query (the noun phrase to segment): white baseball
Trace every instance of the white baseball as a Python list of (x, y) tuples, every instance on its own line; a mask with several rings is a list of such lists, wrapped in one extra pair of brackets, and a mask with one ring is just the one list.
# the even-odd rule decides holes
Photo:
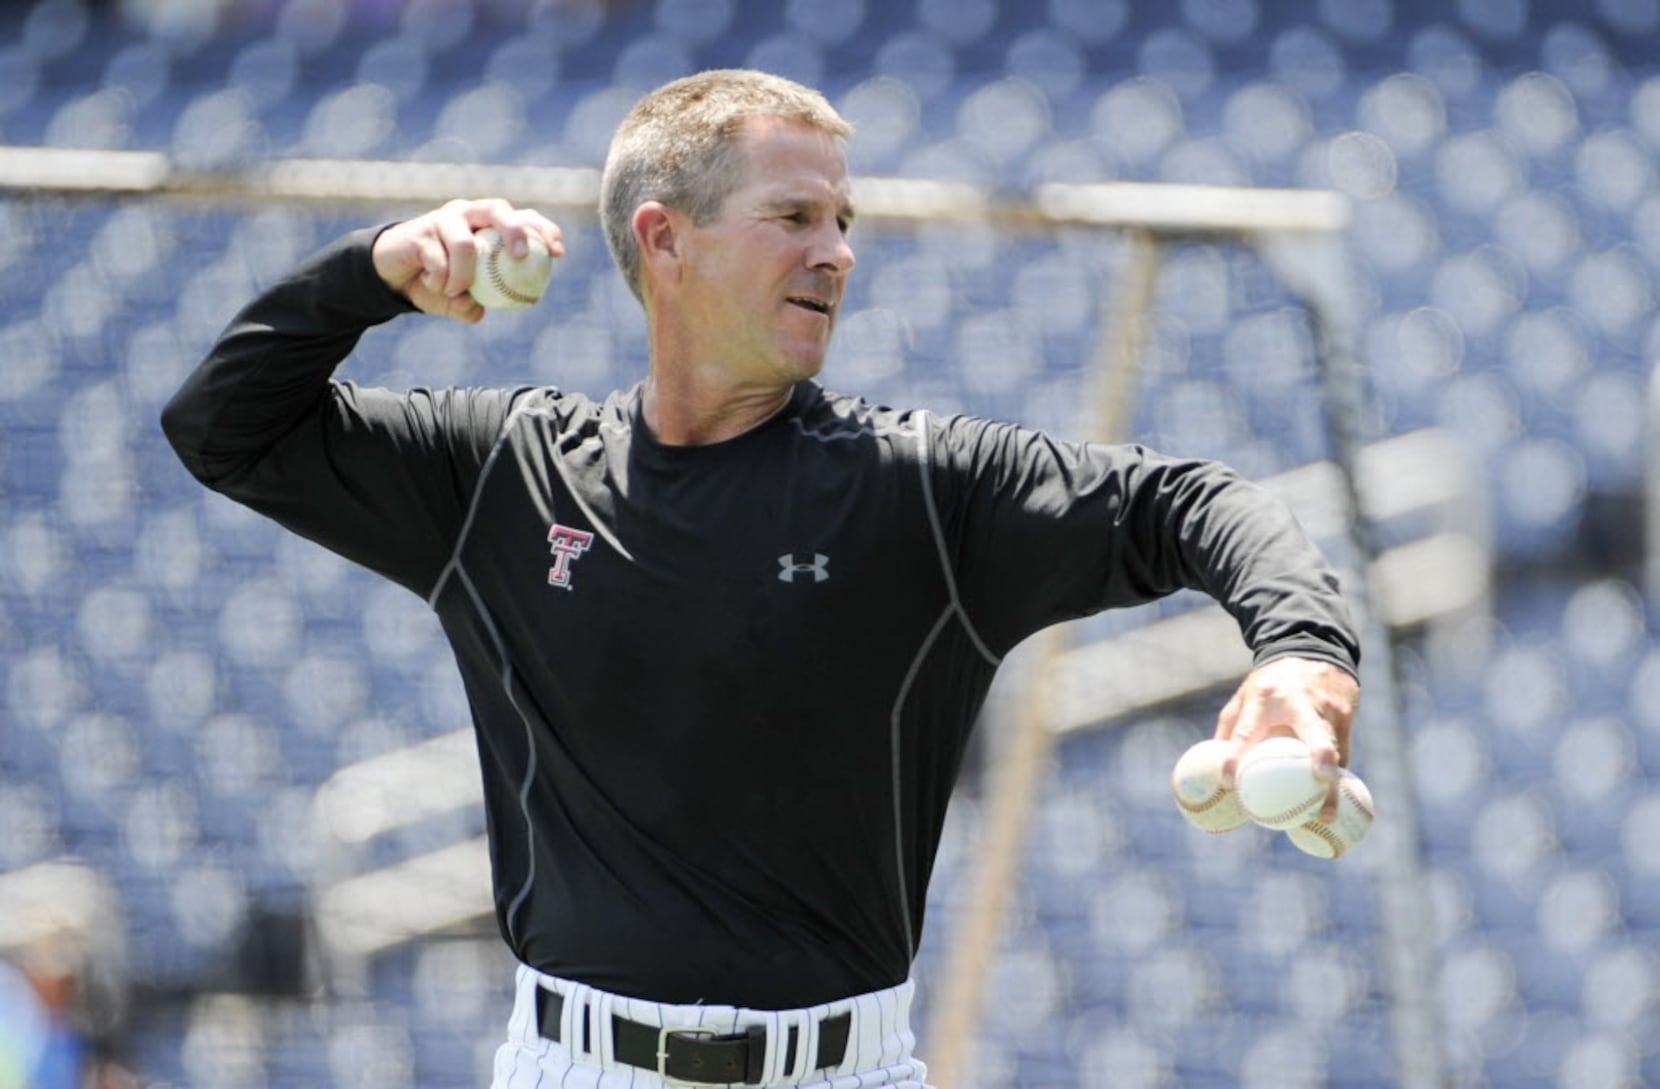
[(1172, 770), (1171, 787), (1177, 806), (1189, 823), (1207, 832), (1220, 833), (1237, 828), (1249, 821), (1236, 792), (1225, 788), (1221, 778), (1221, 764), (1232, 749), (1228, 743), (1213, 738), (1192, 745), (1178, 760)]
[(474, 278), (468, 293), (484, 308), (494, 310), (514, 310), (528, 307), (540, 299), (552, 275), (553, 263), (545, 242), (533, 232), (528, 235), (529, 253), (520, 260), (508, 253), (498, 232), (491, 227), (476, 232), (477, 256)]
[(1299, 826), (1317, 813), (1327, 795), (1329, 784), (1316, 776), (1312, 754), (1307, 745), (1296, 737), (1270, 737), (1253, 745), (1240, 757), (1236, 770), (1236, 788), (1244, 810), (1254, 822), (1265, 827), (1282, 830)]
[(1311, 855), (1326, 859), (1338, 858), (1359, 844), (1366, 836), (1373, 822), (1375, 812), (1371, 792), (1360, 777), (1344, 768), (1339, 781), (1339, 802), (1336, 819), (1329, 823), (1323, 822), (1317, 816), (1301, 825), (1286, 830), (1286, 835), (1298, 848)]

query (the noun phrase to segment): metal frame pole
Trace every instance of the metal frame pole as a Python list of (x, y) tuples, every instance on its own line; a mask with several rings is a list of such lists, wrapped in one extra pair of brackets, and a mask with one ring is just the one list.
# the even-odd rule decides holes
[[(955, 1089), (966, 1084), (964, 1074), (970, 1058), (970, 1044), (980, 1020), (986, 977), (997, 953), (1017, 881), (1031, 817), (1050, 767), (1056, 738), (1050, 706), (1050, 668), (1070, 642), (1070, 627), (1061, 624), (1040, 632), (1038, 661), (1004, 751), (998, 755), (984, 822), (985, 832), (977, 868), (970, 883), (967, 913), (952, 941), (937, 1006), (928, 1030), (930, 1079), (939, 1089)], [(1160, 243), (1152, 231), (1126, 231), (1128, 248), (1122, 286), (1096, 347), (1094, 439), (1105, 442), (1124, 442), (1133, 420), (1140, 359), (1157, 289)]]

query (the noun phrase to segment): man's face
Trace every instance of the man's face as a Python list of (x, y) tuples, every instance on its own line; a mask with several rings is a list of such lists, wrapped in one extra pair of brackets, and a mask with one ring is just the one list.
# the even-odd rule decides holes
[(777, 119), (749, 120), (739, 139), (744, 164), (738, 182), (715, 219), (688, 232), (682, 313), (693, 359), (699, 365), (719, 366), (740, 380), (768, 383), (794, 382), (815, 375), (822, 366), (854, 256), (846, 238), (853, 217), (845, 155), (838, 139), (800, 124)]

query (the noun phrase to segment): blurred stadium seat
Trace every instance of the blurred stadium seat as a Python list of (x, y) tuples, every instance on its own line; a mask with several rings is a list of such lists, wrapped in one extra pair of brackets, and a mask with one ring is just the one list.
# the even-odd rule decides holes
[[(1356, 205), (1350, 242), (1365, 271), (1365, 353), (1380, 435), (1440, 424), (1477, 459), (1494, 523), (1493, 638), (1453, 652), (1426, 641), (1414, 661), (1412, 756), (1437, 917), (1445, 1043), (1459, 1085), (1660, 1085), (1660, 659), (1641, 575), (1608, 550), (1646, 486), (1660, 237), (1660, 19), (1652, 2), (1608, 0), (1574, 9), (1506, 1), (1231, 4), (1192, 0), (1159, 11), (1114, 0), (1050, 0), (1043, 4), (662, 0), (631, 4), (272, 1), (233, 19), (227, 5), (32, 0), (0, 10), (0, 141), (166, 151), (194, 170), (296, 155), (599, 164), (612, 128), (640, 88), (708, 64), (755, 64), (821, 84), (859, 127), (851, 158), (858, 173), (962, 177), (1017, 195), (1044, 181), (1150, 180), (1338, 188)], [(435, 625), (419, 601), (280, 533), (188, 481), (154, 433), (157, 408), (244, 298), (360, 216), (287, 207), (208, 209), (142, 199), (74, 202), (11, 193), (0, 200), (0, 592), (0, 871), (76, 854), (122, 889), (135, 980), (185, 996), (146, 1011), (134, 1056), (158, 1086), (478, 1085), (506, 1012), (506, 954), (474, 937), (387, 954), (363, 999), (320, 1001), (311, 1014), (214, 991), (249, 913), (305, 895), (321, 863), (307, 838), (313, 794), (336, 770), (464, 727), (467, 707)], [(1173, 816), (1163, 779), (1179, 745), (1211, 729), (1203, 704), (1068, 742), (1032, 843), (1020, 913), (997, 975), (1064, 1049), (1034, 1052), (1005, 1026), (984, 1041), (980, 1085), (1384, 1086), (1388, 1030), (1368, 865), (1313, 865), (1264, 833), (1206, 838)], [(860, 267), (828, 379), (889, 402), (974, 410), (1072, 430), (1116, 248), (1098, 237), (1037, 246), (965, 227), (889, 235), (861, 228)], [(1198, 245), (1169, 253), (1136, 436), (1269, 475), (1325, 457), (1306, 323), (1220, 248)], [(591, 223), (574, 223), (554, 322), (502, 321), (477, 334), (425, 325), (370, 335), (354, 377), (374, 382), (550, 381), (595, 394), (639, 377), (640, 321)], [(971, 799), (943, 856), (920, 974), (932, 971), (956, 910), (976, 818)]]

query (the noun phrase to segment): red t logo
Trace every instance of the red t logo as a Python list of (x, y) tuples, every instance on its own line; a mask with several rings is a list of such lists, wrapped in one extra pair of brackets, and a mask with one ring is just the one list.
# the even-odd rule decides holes
[(548, 570), (548, 585), (571, 589), (570, 565), (590, 547), (593, 537), (591, 533), (555, 524), (551, 528), (548, 538), (554, 559), (553, 566)]

